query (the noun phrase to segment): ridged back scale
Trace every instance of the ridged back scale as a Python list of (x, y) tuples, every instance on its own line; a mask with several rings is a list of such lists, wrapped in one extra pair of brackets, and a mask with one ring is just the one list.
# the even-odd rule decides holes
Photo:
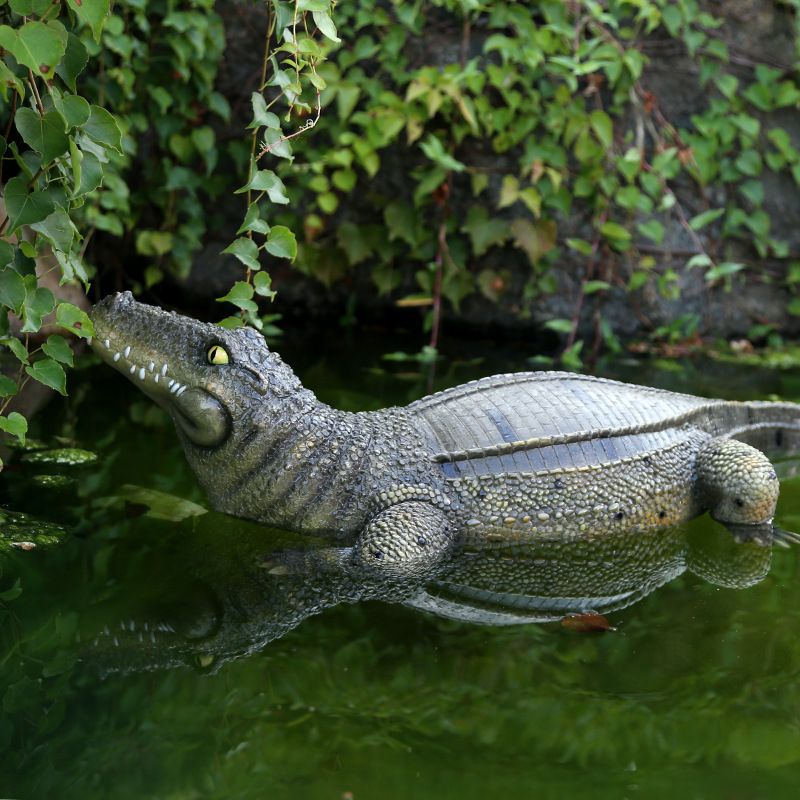
[(570, 373), (544, 372), (493, 376), (423, 398), (407, 407), (417, 418), (447, 477), (467, 474), (533, 472), (574, 468), (653, 453), (686, 439), (687, 425), (715, 436), (747, 421), (735, 412), (735, 404)]

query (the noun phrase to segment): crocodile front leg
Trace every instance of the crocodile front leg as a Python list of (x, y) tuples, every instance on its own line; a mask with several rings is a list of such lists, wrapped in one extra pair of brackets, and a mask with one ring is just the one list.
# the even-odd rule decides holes
[(377, 513), (369, 522), (352, 547), (318, 549), (306, 551), (295, 551), (266, 555), (263, 566), (277, 573), (288, 573), (322, 569), (383, 577), (393, 580), (419, 578), (446, 559), (453, 541), (451, 523), (443, 510), (427, 502), (419, 500), (408, 500), (389, 507)]

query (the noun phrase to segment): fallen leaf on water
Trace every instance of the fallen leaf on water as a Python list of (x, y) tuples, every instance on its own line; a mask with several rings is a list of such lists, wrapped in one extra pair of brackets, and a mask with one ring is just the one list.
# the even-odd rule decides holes
[(589, 632), (593, 633), (611, 631), (615, 631), (617, 628), (612, 627), (604, 616), (595, 612), (587, 612), (573, 614), (566, 617), (561, 621), (561, 625), (570, 630), (583, 633)]

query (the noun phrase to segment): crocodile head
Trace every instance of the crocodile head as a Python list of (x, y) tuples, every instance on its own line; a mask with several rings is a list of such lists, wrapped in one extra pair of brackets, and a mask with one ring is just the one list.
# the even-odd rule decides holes
[(96, 333), (91, 346), (103, 360), (126, 376), (172, 417), (190, 463), (215, 506), (224, 510), (224, 495), (239, 478), (257, 465), (276, 420), (290, 418), (314, 395), (303, 388), (291, 369), (267, 347), (262, 336), (251, 328), (224, 329), (137, 302), (128, 292), (108, 297), (93, 307), (90, 314)]

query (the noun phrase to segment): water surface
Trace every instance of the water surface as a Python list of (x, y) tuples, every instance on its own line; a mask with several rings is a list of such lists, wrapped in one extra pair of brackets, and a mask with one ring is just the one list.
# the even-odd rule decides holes
[[(237, 558), (292, 545), (296, 538), (224, 518), (212, 512), (177, 522), (153, 518), (128, 486), (136, 485), (205, 505), (168, 420), (122, 377), (89, 361), (71, 376), (71, 399), (51, 405), (32, 426), (32, 433), (54, 444), (59, 436), (101, 455), (96, 463), (72, 469), (18, 462), (2, 476), (2, 507), (65, 525), (71, 533), (63, 547), (1, 556), (0, 669), (0, 797), (281, 798), (484, 798), (504, 795), (585, 798), (794, 798), (800, 776), (800, 587), (796, 549), (775, 549), (768, 577), (748, 589), (725, 589), (685, 572), (629, 608), (607, 614), (615, 632), (587, 635), (553, 624), (490, 627), (446, 620), (393, 603), (366, 601), (321, 609), (240, 659), (152, 671), (146, 660), (101, 678), (91, 657), (75, 661), (104, 625), (169, 609), (174, 625), (203, 626), (209, 566), (204, 554), (211, 553), (219, 575)], [(397, 347), (376, 338), (278, 347), (303, 380), (327, 402), (353, 411), (409, 402), (425, 392), (427, 376), (415, 362), (387, 363), (379, 355)], [(622, 362), (603, 374), (680, 391), (739, 399), (800, 399), (800, 381), (790, 373), (715, 364)], [(437, 367), (436, 389), (484, 375), (527, 368), (523, 349), (490, 348), (476, 364), (473, 345)], [(783, 479), (777, 524), (800, 531), (798, 482), (791, 462), (779, 466)], [(76, 479), (68, 486), (45, 488), (32, 480), (45, 471)], [(720, 537), (720, 528), (706, 518), (692, 526), (692, 537)], [(296, 603), (306, 602), (306, 588), (297, 582)]]

